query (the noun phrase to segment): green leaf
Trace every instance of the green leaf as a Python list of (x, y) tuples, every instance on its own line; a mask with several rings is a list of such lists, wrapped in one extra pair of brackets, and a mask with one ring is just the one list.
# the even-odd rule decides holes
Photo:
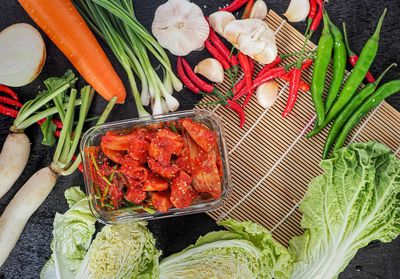
[(57, 129), (56, 125), (52, 122), (52, 116), (50, 116), (46, 118), (46, 121), (41, 124), (40, 127), (43, 136), (42, 143), (43, 145), (52, 146), (56, 143), (56, 139), (55, 138), (54, 133)]
[[(88, 201), (83, 192), (76, 187), (66, 190), (65, 194), (70, 205), (76, 202), (66, 213), (62, 214), (56, 213), (53, 225), (53, 240), (51, 244), (52, 256), (42, 269), (40, 277), (43, 279), (64, 278), (75, 278), (76, 272), (81, 264), (86, 252), (90, 245), (92, 237), (95, 231), (95, 225), (96, 219), (90, 211)], [(78, 196), (85, 197), (76, 203)]]
[(291, 265), (293, 261), (287, 249), (273, 240), (271, 234), (263, 227), (251, 222), (239, 222), (232, 220), (229, 220), (219, 223), (228, 229), (228, 231), (222, 231), (212, 232), (198, 239), (198, 241), (181, 252), (168, 257), (162, 260), (160, 264), (160, 279), (182, 279), (186, 278), (191, 279), (226, 278), (234, 279), (251, 278), (263, 279), (274, 278), (278, 279), (283, 278), (289, 278), (291, 271)]
[(74, 186), (67, 189), (64, 194), (68, 204), (70, 208), (83, 199), (87, 197), (86, 196), (85, 193), (81, 190), (80, 186)]
[(300, 225), (306, 230), (302, 236), (294, 238), (290, 244), (290, 252), (297, 257), (292, 278), (298, 279), (303, 278), (324, 279), (337, 278), (357, 252), (361, 248), (376, 240), (384, 242), (390, 242), (400, 234), (400, 162), (385, 145), (374, 142), (353, 144), (336, 152), (332, 159), (326, 160), (321, 163), (324, 173), (312, 181), (303, 201), (300, 206), (300, 211), (304, 214)]

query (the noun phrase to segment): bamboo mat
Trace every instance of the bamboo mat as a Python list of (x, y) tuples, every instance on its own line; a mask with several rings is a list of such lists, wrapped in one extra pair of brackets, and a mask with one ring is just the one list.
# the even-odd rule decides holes
[[(318, 165), (320, 161), (327, 130), (312, 139), (306, 139), (305, 134), (311, 130), (315, 118), (310, 93), (301, 92), (295, 108), (286, 120), (281, 117), (288, 95), (288, 83), (279, 79), (280, 88), (278, 100), (272, 108), (266, 110), (257, 104), (256, 97), (252, 99), (246, 110), (247, 121), (244, 128), (240, 130), (237, 116), (232, 111), (220, 106), (214, 108), (198, 107), (212, 110), (219, 115), (224, 123), (230, 159), (233, 188), (230, 198), (221, 209), (208, 213), (214, 220), (222, 220), (228, 218), (234, 218), (238, 220), (250, 220), (263, 225), (273, 233), (275, 239), (284, 245), (288, 244), (289, 239), (302, 233), (300, 226), (301, 215), (298, 208), (310, 180), (322, 173)], [(364, 118), (362, 123), (354, 129), (347, 142), (375, 140), (387, 144), (399, 157), (400, 153), (400, 113), (388, 104), (384, 103)], [(304, 40), (304, 36), (274, 12), (270, 11), (266, 20), (270, 27), (275, 30), (279, 53), (290, 53), (301, 50)], [(308, 83), (311, 79), (312, 69), (308, 69), (303, 76)], [(219, 85), (220, 90), (228, 90), (229, 82), (227, 78), (224, 84)], [(315, 45), (310, 42), (307, 46), (309, 50), (315, 49)], [(206, 97), (203, 101), (213, 101), (212, 97)], [(332, 75), (330, 69), (328, 75), (328, 81)], [(257, 72), (262, 68), (257, 65)]]

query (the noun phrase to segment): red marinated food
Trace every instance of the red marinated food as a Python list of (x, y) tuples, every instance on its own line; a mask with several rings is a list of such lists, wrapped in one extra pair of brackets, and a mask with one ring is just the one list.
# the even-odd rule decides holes
[(186, 118), (175, 122), (169, 122), (137, 128), (127, 131), (110, 131), (103, 135), (99, 147), (90, 147), (86, 149), (86, 155), (90, 164), (91, 174), (96, 193), (96, 197), (102, 207), (109, 210), (122, 209), (152, 212), (156, 211), (167, 212), (172, 208), (186, 208), (194, 204), (220, 198), (222, 191), (222, 162), (218, 147), (216, 134), (204, 124)]

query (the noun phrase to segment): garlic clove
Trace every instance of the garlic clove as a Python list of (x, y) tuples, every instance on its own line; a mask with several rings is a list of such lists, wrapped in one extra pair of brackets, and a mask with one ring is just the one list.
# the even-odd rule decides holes
[(203, 60), (197, 64), (194, 70), (194, 72), (199, 74), (205, 77), (209, 80), (213, 82), (220, 83), (222, 83), (224, 79), (224, 71), (223, 67), (219, 61), (213, 58), (208, 58), (204, 60)]
[(300, 22), (306, 20), (310, 10), (310, 4), (309, 0), (291, 0), (291, 1), (287, 10), (285, 14), (284, 15), (288, 20), (290, 22)]
[(266, 109), (273, 106), (277, 99), (278, 95), (279, 86), (277, 82), (273, 80), (262, 84), (258, 87), (256, 91), (256, 95), (258, 102), (262, 107)]
[(230, 22), (235, 20), (235, 18), (233, 14), (229, 12), (223, 11), (219, 11), (210, 15), (208, 19), (209, 22), (214, 31), (223, 36), (226, 25)]
[(264, 64), (269, 64), (277, 57), (277, 47), (274, 33), (265, 22), (259, 19), (247, 19), (245, 20), (237, 20), (230, 23), (226, 26), (225, 33), (225, 38), (237, 47), (240, 51), (256, 60), (258, 62)]
[(167, 49), (173, 54), (177, 56), (187, 56), (190, 52), (201, 49), (209, 35), (209, 26), (200, 7), (186, 0), (170, 0), (157, 8), (152, 26), (152, 32), (161, 46)]
[(267, 17), (268, 11), (266, 3), (265, 4), (264, 0), (257, 0), (254, 4), (250, 14), (250, 18), (253, 19), (259, 19), (263, 20)]

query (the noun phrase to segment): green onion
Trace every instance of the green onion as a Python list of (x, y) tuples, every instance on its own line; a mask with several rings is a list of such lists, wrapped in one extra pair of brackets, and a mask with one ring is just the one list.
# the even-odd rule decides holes
[[(162, 104), (165, 102), (169, 110), (173, 111), (177, 109), (179, 105), (178, 101), (172, 96), (171, 84), (179, 92), (182, 88), (182, 84), (173, 72), (169, 59), (165, 51), (143, 26), (139, 23), (134, 14), (134, 10), (132, 0), (73, 0), (76, 6), (91, 28), (108, 44), (128, 75), (128, 77), (138, 112), (140, 117), (149, 115), (143, 106), (147, 106), (152, 99), (153, 109), (153, 114), (163, 114)], [(151, 63), (151, 58), (149, 54), (156, 58), (163, 67), (164, 75), (163, 79), (160, 78)], [(139, 93), (136, 82), (135, 75), (141, 80), (141, 93)]]

